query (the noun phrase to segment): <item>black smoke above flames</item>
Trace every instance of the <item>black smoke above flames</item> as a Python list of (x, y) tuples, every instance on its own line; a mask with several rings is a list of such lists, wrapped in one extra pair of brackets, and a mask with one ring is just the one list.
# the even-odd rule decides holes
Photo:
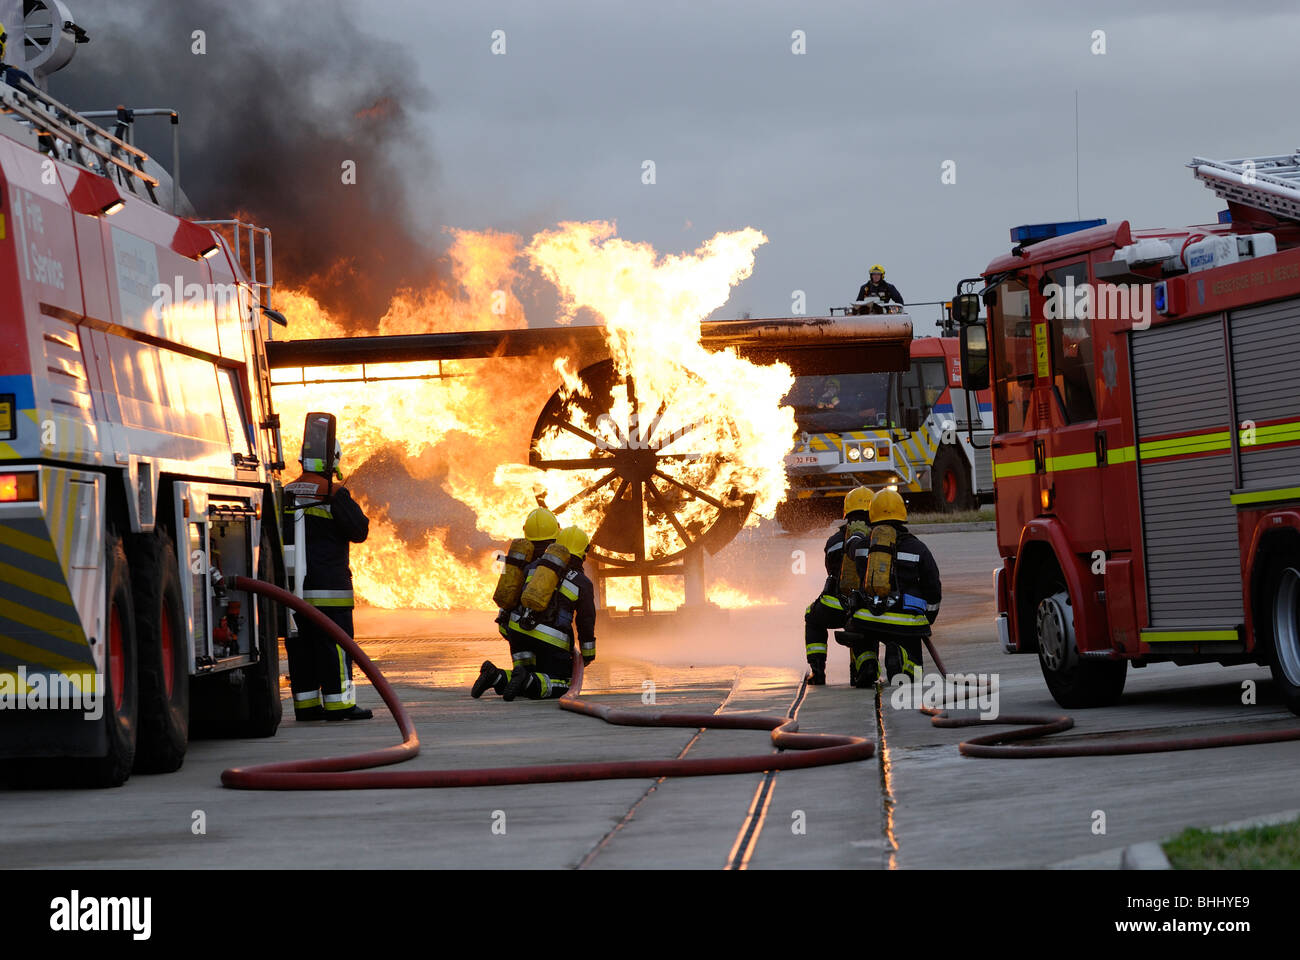
[[(51, 77), (51, 94), (74, 108), (165, 107), (178, 109), (181, 121), (181, 184), (202, 219), (240, 216), (272, 229), (277, 285), (306, 286), (328, 310), (355, 325), (373, 325), (398, 288), (436, 283), (432, 267), (437, 227), (412, 223), (413, 212), (430, 194), (435, 171), (431, 147), (413, 119), (432, 105), (432, 97), (419, 85), (417, 63), (399, 46), (363, 32), (357, 20), (366, 5), (329, 0), (281, 0), (267, 4), (245, 4), (219, 0), (115, 0), (81, 6), (72, 13), (91, 37), (67, 68)], [(163, 120), (137, 121), (137, 142), (170, 168), (171, 132)], [(344, 183), (344, 164), (355, 164), (355, 184)], [(197, 53), (195, 31), (201, 31), (206, 52)]]

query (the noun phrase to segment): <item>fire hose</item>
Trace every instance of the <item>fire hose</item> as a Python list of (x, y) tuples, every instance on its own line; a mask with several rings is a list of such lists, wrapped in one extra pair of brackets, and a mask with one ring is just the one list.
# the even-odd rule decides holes
[(230, 589), (256, 593), (289, 608), (318, 626), (348, 653), (373, 685), (392, 713), (403, 742), (377, 750), (346, 756), (284, 762), (224, 770), (222, 776), (223, 786), (241, 789), (307, 790), (390, 788), (443, 788), (640, 778), (706, 776), (804, 768), (866, 760), (875, 754), (875, 743), (867, 738), (844, 735), (798, 733), (795, 718), (749, 714), (707, 714), (631, 710), (581, 701), (582, 660), (575, 650), (571, 690), (557, 702), (562, 709), (601, 719), (610, 724), (634, 726), (761, 730), (770, 731), (772, 745), (779, 750), (796, 752), (716, 758), (590, 762), (452, 770), (384, 771), (368, 769), (401, 763), (419, 755), (419, 738), (412, 721), (389, 682), (350, 636), (314, 607), (295, 595), (269, 583), (244, 577), (234, 577)]
[[(875, 742), (857, 736), (799, 733), (795, 718), (752, 714), (703, 714), (632, 710), (580, 700), (583, 662), (575, 650), (573, 680), (569, 692), (557, 702), (562, 709), (598, 718), (615, 725), (662, 727), (768, 730), (775, 748), (798, 752), (717, 758), (590, 762), (456, 770), (378, 771), (369, 769), (408, 761), (419, 754), (419, 737), (401, 701), (385, 677), (350, 636), (306, 601), (272, 584), (237, 576), (230, 588), (266, 596), (314, 622), (350, 654), (389, 708), (404, 740), (398, 745), (347, 756), (274, 763), (222, 771), (222, 784), (230, 788), (292, 790), (497, 786), (514, 784), (736, 774), (813, 767), (866, 760), (875, 754)], [(1085, 744), (1012, 745), (1072, 729), (1075, 721), (1067, 715), (1003, 715), (996, 718), (950, 717), (947, 711), (922, 707), (934, 726), (946, 728), (1008, 724), (1022, 728), (976, 737), (958, 744), (961, 755), (991, 759), (1103, 756), (1191, 750), (1300, 740), (1300, 729), (1189, 738)], [(929, 636), (924, 641), (940, 674), (948, 674)]]
[[(943, 728), (994, 725), (1012, 725), (1022, 728), (976, 737), (958, 744), (959, 751), (963, 756), (987, 758), (1030, 758), (1108, 756), (1180, 751), (1300, 740), (1300, 729), (1293, 729), (1201, 737), (1151, 740), (1133, 740), (1105, 743), (1014, 745), (1020, 741), (1036, 739), (1071, 729), (1075, 721), (1067, 715), (1002, 715), (996, 718), (951, 717), (946, 710), (922, 707), (920, 712), (930, 716), (933, 726)], [(925, 642), (937, 669), (944, 677), (948, 674), (930, 639), (926, 636)]]

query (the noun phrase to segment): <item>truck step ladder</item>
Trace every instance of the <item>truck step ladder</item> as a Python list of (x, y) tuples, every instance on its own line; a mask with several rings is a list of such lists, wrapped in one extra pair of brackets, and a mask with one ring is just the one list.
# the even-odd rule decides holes
[(1193, 169), (1195, 177), (1222, 198), (1293, 220), (1300, 220), (1300, 152), (1289, 155), (1252, 157), (1223, 161), (1218, 161), (1197, 157), (1186, 165)]

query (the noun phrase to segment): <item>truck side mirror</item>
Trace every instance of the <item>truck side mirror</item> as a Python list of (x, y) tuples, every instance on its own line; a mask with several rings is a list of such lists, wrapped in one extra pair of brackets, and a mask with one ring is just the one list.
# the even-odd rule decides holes
[(920, 430), (921, 422), (920, 411), (914, 407), (908, 407), (901, 410), (901, 417), (904, 430), (910, 433), (914, 433)]
[(973, 323), (961, 327), (960, 334), (960, 354), (963, 389), (975, 391), (987, 389), (989, 385), (989, 367), (987, 331), (983, 323)]
[(955, 322), (962, 326), (980, 322), (982, 315), (982, 307), (979, 294), (958, 294), (952, 301), (952, 315)]

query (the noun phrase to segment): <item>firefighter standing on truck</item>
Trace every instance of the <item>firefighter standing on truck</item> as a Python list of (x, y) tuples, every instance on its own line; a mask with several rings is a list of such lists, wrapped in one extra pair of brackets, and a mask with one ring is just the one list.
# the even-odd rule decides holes
[(861, 301), (869, 297), (875, 297), (885, 302), (893, 302), (903, 306), (904, 302), (899, 290), (891, 283), (885, 281), (885, 268), (879, 263), (870, 266), (868, 282), (862, 285), (855, 300)]
[[(520, 602), (528, 565), (540, 558), (553, 543), (560, 530), (557, 518), (548, 508), (540, 507), (531, 512), (525, 520), (523, 527), (524, 537), (511, 542), (503, 558), (503, 567), (492, 599), (499, 609), (496, 622), (503, 638), (510, 639), (507, 628), (510, 614)], [(500, 668), (487, 659), (481, 666), (479, 674), (471, 688), (471, 696), (477, 700), (490, 688), (498, 694), (503, 694), (512, 672)]]
[[(335, 441), (331, 463), (304, 450), (302, 475), (283, 489), (293, 498), (285, 507), (285, 543), (293, 545), (295, 512), (304, 511), (305, 542), (299, 555), (306, 559), (303, 598), (352, 637), (354, 600), (349, 559), (350, 544), (367, 540), (369, 520), (344, 485), (333, 486), (333, 476), (341, 480), (341, 446)], [(285, 639), (296, 720), (370, 720), (372, 711), (356, 706), (351, 657), (321, 628), (306, 617), (297, 617), (298, 636)]]
[(19, 90), (19, 80), (23, 81), (35, 87), (35, 82), (30, 75), (18, 68), (7, 64), (4, 61), (8, 40), (8, 35), (2, 23), (0, 23), (0, 77), (5, 83)]
[[(826, 542), (824, 552), (827, 577), (822, 592), (805, 611), (805, 649), (810, 671), (808, 684), (824, 685), (827, 656), (827, 630), (845, 627), (850, 594), (861, 586), (861, 571), (865, 562), (869, 531), (869, 509), (874, 494), (869, 487), (859, 486), (846, 495), (844, 506), (845, 520)], [(859, 666), (855, 659), (851, 662), (850, 683), (854, 682)]]
[(873, 659), (880, 643), (885, 644), (887, 677), (891, 683), (900, 674), (920, 681), (922, 669), (922, 645), (938, 615), (941, 599), (941, 582), (938, 568), (929, 548), (906, 528), (907, 512), (901, 496), (893, 490), (881, 490), (874, 499), (869, 511), (872, 528), (861, 600), (856, 605), (847, 629), (856, 646), (862, 644)]
[(555, 541), (542, 556), (529, 565), (520, 604), (510, 615), (508, 628), (513, 664), (510, 678), (502, 693), (503, 700), (511, 701), (520, 695), (534, 700), (559, 698), (569, 690), (572, 674), (572, 652), (576, 637), (585, 666), (595, 660), (595, 592), (593, 583), (583, 570), (583, 560), (590, 541), (587, 534), (575, 525), (560, 530)]

